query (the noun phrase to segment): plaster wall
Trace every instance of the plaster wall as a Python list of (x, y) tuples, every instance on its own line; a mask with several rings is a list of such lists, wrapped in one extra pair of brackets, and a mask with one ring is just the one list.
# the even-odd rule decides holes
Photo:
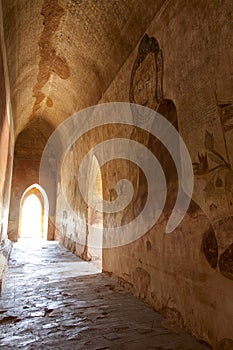
[[(99, 103), (122, 101), (131, 102), (131, 91), (135, 95), (135, 74), (142, 75), (151, 68), (143, 53), (139, 56), (139, 49), (143, 41), (151, 42), (156, 39), (159, 46), (155, 70), (156, 96), (143, 85), (141, 97), (139, 91), (135, 102), (143, 104), (145, 99), (152, 102), (152, 107), (166, 117), (179, 132), (186, 144), (192, 160), (195, 177), (193, 197), (188, 210), (182, 222), (172, 234), (165, 234), (165, 228), (175, 202), (178, 184), (176, 170), (171, 158), (165, 148), (153, 137), (140, 129), (119, 125), (104, 126), (86, 134), (70, 149), (62, 166), (57, 203), (57, 229), (62, 243), (78, 255), (88, 259), (88, 232), (85, 223), (88, 219), (88, 205), (83, 199), (77, 183), (77, 170), (83, 156), (95, 145), (105, 140), (121, 137), (137, 141), (149, 148), (157, 157), (166, 174), (168, 193), (163, 213), (152, 229), (135, 242), (116, 248), (103, 249), (103, 270), (118, 277), (119, 281), (136, 295), (166, 316), (169, 320), (186, 329), (215, 348), (222, 349), (232, 342), (233, 307), (232, 299), (233, 287), (233, 172), (232, 168), (233, 152), (232, 138), (233, 134), (233, 111), (232, 88), (233, 84), (232, 49), (232, 23), (233, 9), (231, 1), (206, 1), (202, 2), (178, 0), (165, 2), (153, 21), (108, 88)], [(131, 203), (125, 210), (113, 215), (104, 215), (104, 225), (116, 227), (132, 221), (144, 207), (147, 196), (147, 183), (142, 171), (128, 161), (119, 159), (107, 163), (101, 170), (104, 199), (112, 201), (116, 198), (115, 185), (121, 178), (128, 178), (134, 186), (134, 195)], [(139, 63), (134, 73), (134, 68), (137, 58)], [(87, 178), (92, 175), (89, 171)]]
[[(10, 111), (10, 101), (8, 77), (8, 72), (6, 62), (6, 56), (5, 52), (3, 28), (0, 24), (0, 293), (2, 286), (2, 282), (4, 278), (7, 266), (7, 262), (11, 247), (10, 241), (9, 241), (7, 236), (8, 220), (9, 207), (10, 191), (11, 182), (13, 146), (14, 141), (12, 121)], [(0, 19), (2, 19), (2, 15), (1, 2), (0, 5)]]
[[(232, 48), (232, 23), (233, 9), (231, 1), (216, 1), (200, 2), (179, 0), (175, 2), (169, 2), (155, 17), (147, 31), (148, 36), (156, 38), (162, 51), (163, 63), (163, 98), (172, 100), (176, 108), (178, 122), (177, 127), (189, 150), (193, 163), (195, 177), (193, 197), (190, 207), (184, 219), (177, 229), (170, 235), (165, 235), (165, 227), (171, 211), (168, 205), (157, 223), (145, 236), (133, 243), (123, 247), (103, 250), (103, 270), (117, 275), (120, 281), (135, 294), (163, 313), (171, 320), (188, 329), (195, 335), (215, 347), (220, 341), (228, 343), (227, 338), (232, 338), (233, 310), (232, 298), (233, 288), (233, 207), (232, 203), (233, 183), (232, 161), (233, 157), (233, 126), (232, 122), (233, 110), (232, 89), (233, 85)], [(134, 63), (138, 53), (138, 45), (108, 89), (100, 102), (129, 101), (130, 82)], [(176, 178), (172, 175), (168, 180), (171, 184), (170, 199), (174, 196), (172, 186), (176, 187)], [(165, 167), (165, 172), (171, 172), (163, 161), (164, 157), (160, 155), (159, 159)], [(111, 177), (114, 170), (110, 168), (107, 176)], [(147, 146), (153, 149), (153, 142)], [(140, 206), (140, 199), (135, 205)]]

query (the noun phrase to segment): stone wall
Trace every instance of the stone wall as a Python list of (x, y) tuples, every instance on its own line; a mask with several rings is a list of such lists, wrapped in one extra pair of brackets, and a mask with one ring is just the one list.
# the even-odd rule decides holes
[[(1, 293), (2, 283), (6, 270), (8, 257), (11, 249), (11, 245), (7, 237), (8, 218), (10, 191), (11, 181), (13, 146), (13, 130), (10, 112), (9, 92), (8, 77), (8, 73), (6, 64), (3, 29), (0, 25), (0, 151), (0, 192), (0, 291)], [(0, 19), (2, 19), (2, 15), (1, 4), (0, 7)]]
[[(103, 220), (102, 214), (91, 208), (85, 202), (80, 191), (77, 180), (77, 176), (80, 162), (85, 154), (94, 146), (96, 142), (103, 140), (103, 134), (107, 131), (102, 128), (96, 128), (81, 137), (70, 149), (65, 158), (61, 168), (61, 180), (58, 186), (56, 209), (56, 230), (60, 240), (63, 245), (74, 253), (86, 260), (100, 260), (102, 257), (102, 237), (100, 237), (97, 247), (95, 246), (91, 246), (89, 240), (89, 229), (88, 224), (95, 221), (95, 225), (101, 227)], [(98, 168), (98, 162), (94, 153), (93, 153), (88, 174), (87, 173), (86, 179), (87, 189), (90, 185), (90, 182), (93, 181), (93, 173), (96, 168)], [(102, 186), (101, 179), (97, 177), (97, 185), (98, 191), (102, 194)]]
[[(177, 229), (169, 235), (165, 234), (165, 229), (176, 196), (177, 184), (174, 167), (168, 165), (170, 161), (157, 141), (136, 133), (133, 138), (147, 145), (156, 155), (167, 175), (168, 194), (164, 212), (154, 227), (140, 239), (126, 246), (103, 250), (103, 270), (115, 274), (127, 288), (172, 320), (191, 331), (196, 336), (214, 346), (223, 339), (232, 338), (233, 310), (232, 298), (233, 288), (233, 173), (232, 169), (233, 149), (233, 109), (232, 88), (233, 84), (232, 49), (232, 34), (231, 25), (233, 13), (232, 3), (228, 1), (199, 2), (197, 6), (194, 1), (168, 2), (155, 17), (142, 40), (128, 59), (104, 95), (100, 102), (123, 101), (147, 105), (165, 116), (179, 131), (188, 148), (192, 159), (195, 176), (194, 191), (190, 207), (185, 217)], [(140, 48), (144, 41), (153, 37), (158, 40), (160, 52), (157, 57), (156, 68), (150, 62), (149, 54), (140, 57)], [(153, 80), (152, 69), (157, 70), (157, 91), (154, 96), (146, 84), (144, 74), (149, 72), (149, 79)], [(137, 177), (142, 191), (133, 204), (137, 212), (143, 208), (143, 194), (146, 190), (138, 171)], [(103, 187), (111, 188), (111, 183), (114, 167), (109, 167), (107, 174), (103, 175), (104, 182)], [(176, 113), (170, 113), (167, 105), (174, 105)], [(133, 218), (132, 210), (128, 213)]]
[[(99, 102), (133, 102), (149, 107), (163, 115), (179, 132), (186, 144), (192, 160), (195, 177), (193, 196), (188, 210), (183, 220), (176, 230), (169, 235), (164, 232), (176, 200), (178, 185), (177, 172), (174, 163), (165, 147), (154, 137), (141, 129), (130, 126), (115, 125), (98, 127), (84, 135), (71, 148), (62, 164), (61, 179), (58, 192), (56, 226), (61, 243), (78, 255), (86, 259), (95, 259), (90, 252), (88, 226), (89, 218), (88, 214), (89, 206), (83, 199), (77, 181), (77, 172), (83, 156), (96, 144), (114, 138), (125, 138), (142, 143), (156, 156), (164, 171), (167, 183), (167, 198), (163, 212), (156, 224), (141, 238), (124, 246), (103, 249), (103, 270), (116, 275), (121, 283), (142, 299), (179, 326), (187, 329), (200, 339), (218, 348), (232, 338), (233, 310), (232, 298), (233, 286), (233, 207), (232, 203), (233, 187), (232, 153), (233, 115), (232, 88), (233, 84), (232, 51), (232, 37), (231, 26), (233, 10), (231, 1), (212, 1), (200, 2), (180, 0), (175, 2), (167, 1), (157, 14), (141, 40), (130, 55)], [(126, 178), (130, 180), (134, 188), (132, 202), (123, 210), (118, 213), (104, 215), (103, 222), (105, 227), (120, 227), (135, 219), (143, 209), (147, 200), (147, 183), (145, 175), (133, 163), (126, 160), (119, 159), (110, 161), (101, 168), (104, 200), (113, 201), (117, 198), (115, 186), (119, 180)], [(91, 180), (92, 173), (90, 170), (87, 174), (87, 187)]]

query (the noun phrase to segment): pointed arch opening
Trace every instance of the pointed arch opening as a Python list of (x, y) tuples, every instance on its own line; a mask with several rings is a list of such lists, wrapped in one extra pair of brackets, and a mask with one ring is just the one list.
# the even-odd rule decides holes
[(26, 189), (21, 198), (20, 205), (19, 225), (18, 238), (23, 239), (27, 238), (41, 240), (47, 240), (48, 228), (48, 222), (49, 204), (47, 195), (45, 191), (41, 186), (37, 184), (33, 184)]
[[(88, 205), (87, 210), (87, 220), (88, 226), (86, 236), (86, 243), (84, 251), (84, 259), (87, 260), (95, 261), (97, 266), (102, 269), (102, 256), (103, 234), (103, 213), (96, 208)], [(88, 186), (88, 203), (92, 202), (90, 201), (91, 197), (96, 196), (102, 203), (103, 197), (102, 178), (99, 163), (94, 153), (92, 159), (90, 166), (87, 184)]]

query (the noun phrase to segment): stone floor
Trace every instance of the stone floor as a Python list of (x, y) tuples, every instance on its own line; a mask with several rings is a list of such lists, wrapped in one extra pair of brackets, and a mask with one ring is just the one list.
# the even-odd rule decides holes
[(126, 349), (139, 350), (149, 349), (166, 350), (203, 350), (207, 348), (187, 334), (176, 330), (164, 320), (162, 316), (155, 312), (125, 290), (114, 279), (103, 274), (93, 265), (83, 261), (56, 243), (49, 243), (29, 245), (22, 242), (15, 244), (13, 250), (2, 296), (0, 300), (0, 349), (24, 349), (103, 350), (111, 349), (120, 350)]

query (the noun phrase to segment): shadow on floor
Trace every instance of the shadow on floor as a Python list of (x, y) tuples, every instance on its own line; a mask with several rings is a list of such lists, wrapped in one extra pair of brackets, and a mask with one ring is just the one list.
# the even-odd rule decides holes
[(170, 327), (166, 327), (166, 322), (161, 315), (155, 312), (119, 285), (116, 280), (105, 275), (100, 270), (90, 263), (83, 261), (56, 243), (44, 242), (30, 246), (22, 242), (14, 244), (2, 297), (0, 299), (0, 349), (32, 349), (105, 350), (109, 349), (120, 350), (126, 349), (131, 350), (203, 350), (207, 348), (199, 343), (192, 337), (180, 330), (175, 331)]

